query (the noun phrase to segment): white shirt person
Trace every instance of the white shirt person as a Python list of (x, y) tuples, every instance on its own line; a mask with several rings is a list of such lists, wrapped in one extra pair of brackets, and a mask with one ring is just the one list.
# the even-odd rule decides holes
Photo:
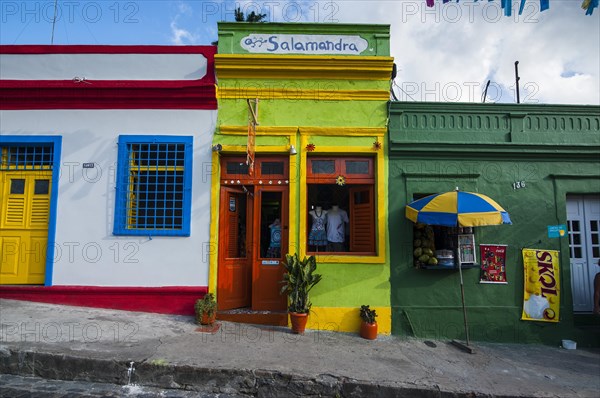
[(341, 251), (345, 251), (344, 243), (345, 241), (345, 226), (349, 221), (347, 212), (335, 205), (327, 212), (327, 229), (328, 251), (338, 252)]

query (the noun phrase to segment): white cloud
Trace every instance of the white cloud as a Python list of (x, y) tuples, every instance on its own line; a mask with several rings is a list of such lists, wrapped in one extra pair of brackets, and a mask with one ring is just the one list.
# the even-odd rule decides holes
[[(488, 101), (511, 102), (515, 101), (515, 61), (519, 61), (521, 99), (529, 102), (559, 103), (600, 104), (600, 9), (588, 17), (580, 7), (581, 0), (550, 0), (550, 10), (539, 12), (540, 0), (527, 0), (523, 15), (518, 15), (519, 0), (513, 0), (513, 16), (505, 17), (501, 8), (501, 0), (487, 1), (466, 0), (442, 4), (442, 0), (436, 0), (436, 7), (428, 9), (424, 0), (285, 0), (280, 1), (260, 0), (212, 1), (211, 14), (215, 19), (232, 21), (234, 7), (239, 6), (246, 12), (267, 13), (271, 22), (360, 23), (387, 24), (391, 26), (391, 53), (398, 67), (397, 84), (411, 90), (412, 94), (400, 99), (411, 100), (479, 102), (488, 79), (492, 81), (488, 94)], [(191, 32), (182, 28), (176, 18), (171, 25), (173, 43), (179, 44), (200, 39)], [(200, 31), (214, 35), (209, 26), (212, 22), (203, 21)], [(186, 20), (187, 26), (198, 26), (198, 21)], [(197, 2), (189, 2), (198, 13)]]
[(200, 36), (187, 30), (180, 27), (179, 22), (180, 17), (191, 17), (193, 14), (193, 10), (191, 6), (187, 3), (182, 1), (176, 3), (177, 14), (172, 19), (170, 23), (171, 36), (170, 39), (171, 43), (177, 45), (194, 44), (198, 43)]
[(191, 44), (195, 44), (198, 42), (199, 36), (177, 26), (177, 18), (173, 19), (170, 24), (171, 32), (171, 43), (177, 45)]
[[(539, 13), (539, 0), (528, 0), (522, 16), (517, 15), (518, 1), (513, 2), (514, 9), (512, 18), (503, 16), (499, 0), (490, 3), (469, 1), (453, 2), (443, 5), (437, 0), (435, 8), (427, 8), (424, 0), (405, 0), (401, 1), (337, 1), (335, 17), (340, 23), (382, 23), (391, 25), (391, 53), (399, 70), (396, 82), (412, 93), (410, 98), (404, 94), (403, 100), (452, 101), (466, 101), (479, 102), (487, 79), (491, 79), (493, 84), (488, 93), (488, 99), (511, 103), (515, 97), (515, 61), (519, 61), (521, 98), (530, 102), (559, 103), (600, 104), (600, 21), (599, 9), (593, 16), (586, 16), (578, 1), (551, 1), (549, 10)], [(458, 86), (461, 95), (456, 99)], [(567, 71), (575, 72), (570, 78)], [(322, 2), (321, 11), (327, 2)]]
[(177, 6), (179, 14), (183, 14), (190, 15), (193, 13), (193, 9), (192, 8), (188, 3), (181, 1), (177, 3)]

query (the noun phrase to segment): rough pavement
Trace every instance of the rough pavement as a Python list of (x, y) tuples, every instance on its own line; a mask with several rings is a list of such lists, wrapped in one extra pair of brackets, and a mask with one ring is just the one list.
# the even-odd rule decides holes
[(192, 317), (85, 308), (0, 299), (0, 373), (26, 376), (124, 385), (129, 382), (128, 369), (132, 368), (131, 383), (151, 387), (192, 390), (210, 394), (274, 397), (304, 396), (385, 397), (443, 397), (491, 396), (500, 397), (600, 397), (600, 350), (566, 350), (561, 348), (536, 345), (473, 343), (476, 353), (470, 355), (443, 341), (429, 341), (381, 335), (376, 341), (363, 340), (357, 334), (316, 331), (308, 331), (302, 336), (291, 334), (287, 328), (266, 327), (220, 322), (218, 331), (211, 333), (200, 332)]

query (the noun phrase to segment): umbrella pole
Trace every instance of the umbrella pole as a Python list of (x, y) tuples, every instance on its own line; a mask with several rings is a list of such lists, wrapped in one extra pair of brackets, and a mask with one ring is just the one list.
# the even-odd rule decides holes
[(458, 262), (460, 279), (461, 297), (462, 306), (464, 321), (465, 334), (466, 338), (466, 343), (468, 347), (470, 344), (469, 334), (468, 327), (467, 314), (465, 305), (464, 286), (462, 271), (462, 266), (460, 258), (460, 253), (459, 255)]

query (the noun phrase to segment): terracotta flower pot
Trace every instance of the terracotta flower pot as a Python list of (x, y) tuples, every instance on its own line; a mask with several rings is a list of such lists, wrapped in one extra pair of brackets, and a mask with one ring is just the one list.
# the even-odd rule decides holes
[(305, 328), (307, 322), (308, 316), (308, 314), (304, 313), (299, 313), (291, 312), (289, 313), (292, 327), (292, 332), (296, 334), (304, 334)]
[(213, 312), (212, 316), (209, 316), (209, 314), (205, 312), (203, 312), (200, 320), (200, 324), (203, 325), (213, 325), (216, 319), (216, 312)]
[(360, 332), (360, 336), (366, 339), (373, 340), (377, 338), (377, 333), (378, 327), (376, 322), (372, 323), (361, 322)]

